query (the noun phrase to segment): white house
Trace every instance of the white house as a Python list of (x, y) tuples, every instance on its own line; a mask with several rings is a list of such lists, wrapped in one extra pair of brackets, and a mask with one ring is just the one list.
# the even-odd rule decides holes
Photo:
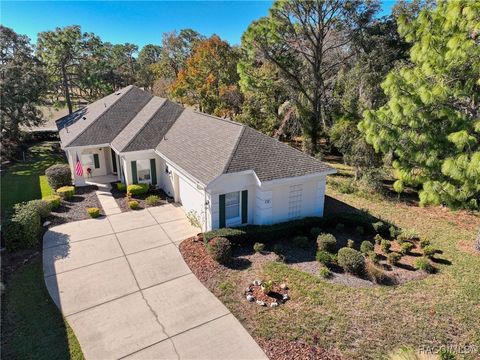
[(310, 216), (323, 216), (326, 176), (336, 172), (330, 166), (289, 146), (239, 123), (190, 110), (168, 100), (154, 96), (134, 86), (128, 86), (57, 121), (62, 145), (67, 154), (76, 186), (85, 185), (85, 178), (76, 175), (74, 169), (78, 157), (86, 175), (89, 168), (92, 177), (106, 181), (118, 180), (127, 184), (146, 183), (159, 187), (181, 204), (185, 212), (195, 211), (207, 230), (244, 224), (270, 224)]

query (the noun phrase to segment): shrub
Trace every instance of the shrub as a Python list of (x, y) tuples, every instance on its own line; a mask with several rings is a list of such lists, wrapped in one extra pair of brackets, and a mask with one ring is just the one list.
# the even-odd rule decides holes
[(331, 267), (333, 264), (333, 260), (332, 255), (328, 252), (324, 250), (318, 250), (316, 254), (316, 260), (327, 267)]
[(388, 233), (388, 229), (384, 222), (380, 221), (379, 221), (371, 224), (374, 231), (378, 234), (382, 236), (386, 236)]
[(39, 240), (39, 236), (41, 232), (41, 218), (37, 206), (31, 203), (16, 204), (13, 215), (6, 221), (4, 229), (5, 244), (7, 249), (10, 251), (31, 247), (37, 245)]
[(357, 226), (355, 229), (356, 234), (360, 235), (364, 235), (365, 231), (363, 227), (361, 226)]
[(271, 280), (264, 282), (261, 285), (262, 292), (265, 294), (267, 294), (271, 292), (273, 288), (273, 281)]
[(309, 245), (310, 247), (310, 242), (308, 237), (304, 236), (298, 236), (293, 239), (293, 241), (294, 245), (302, 249), (308, 249)]
[(284, 251), (284, 248), (282, 244), (274, 244), (273, 248), (273, 252), (278, 255), (283, 255)]
[(402, 257), (403, 256), (399, 253), (395, 252), (392, 252), (388, 254), (387, 259), (388, 263), (392, 265), (397, 265), (401, 259)]
[(42, 219), (47, 218), (50, 214), (52, 209), (52, 205), (51, 202), (43, 200), (37, 199), (39, 200), (32, 200), (27, 203), (29, 207), (30, 206), (34, 207)]
[(407, 229), (403, 229), (397, 236), (397, 240), (406, 241), (413, 240), (417, 240), (418, 238), (418, 237), (417, 233), (413, 230)]
[(430, 245), (430, 241), (427, 239), (422, 239), (419, 244), (422, 249), (425, 248), (425, 247)]
[(132, 201), (128, 201), (128, 205), (130, 208), (130, 209), (134, 210), (139, 208), (139, 202), (134, 200), (130, 200)]
[(149, 189), (149, 185), (147, 184), (131, 184), (133, 185), (128, 185), (127, 189), (127, 193), (134, 196), (141, 195), (147, 193)]
[(58, 195), (64, 199), (68, 199), (72, 198), (75, 194), (75, 187), (73, 186), (65, 186), (58, 188), (56, 191)]
[(343, 231), (345, 229), (345, 225), (342, 223), (338, 223), (335, 228), (337, 231)]
[(255, 243), (253, 247), (254, 251), (258, 253), (262, 253), (265, 249), (265, 245), (262, 243), (257, 243), (259, 242)]
[(369, 261), (367, 261), (365, 267), (365, 271), (368, 278), (373, 282), (377, 284), (384, 284), (388, 278), (388, 277), (385, 272), (377, 267), (373, 262)]
[(338, 264), (346, 271), (355, 274), (362, 274), (365, 270), (365, 259), (361, 253), (351, 248), (345, 247), (338, 250)]
[(67, 164), (55, 164), (46, 169), (45, 174), (49, 185), (55, 192), (59, 188), (73, 184), (72, 183), (72, 177), (69, 165)]
[(332, 273), (331, 272), (327, 267), (321, 267), (319, 270), (319, 276), (326, 279), (331, 277)]
[(322, 233), (324, 234), (320, 234), (317, 238), (317, 242), (318, 250), (324, 250), (330, 252), (334, 252), (336, 247), (337, 242), (336, 237), (329, 233)]
[(150, 195), (146, 197), (145, 201), (147, 205), (152, 206), (157, 205), (160, 199), (159, 196), (155, 195)]
[(414, 246), (413, 244), (409, 242), (406, 242), (401, 245), (400, 253), (404, 255), (408, 254), (412, 250)]
[(392, 225), (392, 226), (389, 227), (389, 232), (390, 238), (394, 239), (398, 235), (398, 231), (396, 227)]
[(126, 184), (122, 183), (116, 183), (116, 186), (119, 191), (125, 192), (127, 187), (126, 188)]
[(322, 232), (321, 228), (317, 227), (315, 227), (310, 230), (310, 234), (313, 239), (317, 239), (317, 238)]
[(429, 258), (422, 257), (424, 258), (420, 258), (415, 261), (415, 265), (416, 269), (424, 271), (428, 273), (433, 273), (434, 271), (434, 267), (433, 267), (428, 259)]
[(231, 259), (232, 254), (232, 250), (230, 241), (226, 238), (218, 237), (211, 240), (207, 243), (207, 250), (211, 257), (216, 261), (222, 264), (228, 263)]
[(373, 264), (378, 264), (380, 260), (378, 255), (373, 251), (369, 251), (367, 255), (369, 259), (370, 259)]
[(61, 202), (61, 197), (58, 195), (50, 195), (42, 198), (42, 200), (46, 201), (46, 202), (50, 203), (51, 209), (55, 209), (59, 207)]
[(95, 207), (91, 207), (93, 208), (87, 208), (87, 212), (90, 216), (92, 218), (97, 218), (100, 214), (100, 209)]
[(369, 241), (364, 241), (361, 243), (360, 250), (361, 252), (365, 254), (366, 254), (374, 250), (374, 245)]
[(355, 243), (354, 240), (350, 239), (348, 239), (347, 242), (347, 247), (352, 248), (354, 248)]
[(382, 240), (380, 245), (383, 252), (388, 253), (390, 250), (391, 246), (391, 242), (388, 240), (384, 240), (386, 239)]
[(384, 239), (378, 234), (376, 235), (375, 235), (374, 239), (376, 244), (380, 245), (381, 243)]
[(423, 250), (424, 255), (429, 258), (433, 257), (438, 251), (437, 249), (430, 245), (428, 245), (424, 247)]

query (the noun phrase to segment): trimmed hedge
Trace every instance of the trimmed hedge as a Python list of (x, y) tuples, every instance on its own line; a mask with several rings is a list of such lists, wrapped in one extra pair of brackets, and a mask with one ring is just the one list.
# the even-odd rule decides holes
[(147, 184), (131, 184), (133, 185), (128, 185), (127, 189), (127, 193), (133, 195), (141, 195), (147, 193), (149, 189), (149, 185)]
[(127, 187), (126, 184), (122, 183), (116, 183), (116, 186), (118, 190), (123, 192), (126, 191)]
[(34, 207), (42, 219), (46, 218), (51, 214), (52, 206), (51, 202), (42, 199), (38, 199), (36, 200), (32, 200), (27, 203), (28, 206), (30, 206)]
[(318, 250), (322, 250), (327, 251), (333, 253), (335, 250), (337, 243), (335, 236), (329, 233), (323, 233), (325, 234), (320, 234), (317, 239), (317, 244)]
[(139, 208), (139, 202), (134, 200), (130, 200), (132, 201), (128, 201), (128, 206), (131, 208), (129, 209), (135, 210)]
[(59, 207), (61, 203), (61, 197), (58, 195), (51, 195), (44, 197), (41, 199), (49, 203), (50, 203), (52, 209), (55, 209)]
[(75, 194), (75, 187), (73, 186), (65, 186), (58, 188), (56, 191), (58, 195), (65, 199), (69, 199), (73, 197)]
[(87, 212), (90, 216), (92, 218), (97, 218), (100, 214), (100, 209), (96, 207), (91, 207), (93, 208), (87, 208)]
[(13, 215), (7, 220), (3, 229), (4, 231), (5, 243), (7, 250), (12, 251), (32, 247), (38, 244), (41, 231), (41, 218), (37, 204), (31, 202), (27, 203), (17, 204)]
[(55, 192), (59, 188), (73, 184), (72, 183), (72, 177), (69, 165), (67, 164), (55, 164), (46, 169), (45, 174), (49, 185)]
[(232, 250), (230, 241), (226, 238), (222, 237), (218, 237), (209, 241), (206, 246), (207, 251), (214, 260), (222, 264), (226, 264), (231, 260), (232, 254)]
[(359, 252), (351, 248), (345, 247), (338, 250), (338, 265), (342, 267), (346, 271), (351, 273), (359, 275), (365, 273), (365, 259), (363, 255)]
[(366, 241), (366, 240), (361, 243), (360, 250), (362, 253), (366, 254), (374, 250), (374, 246), (370, 241)]

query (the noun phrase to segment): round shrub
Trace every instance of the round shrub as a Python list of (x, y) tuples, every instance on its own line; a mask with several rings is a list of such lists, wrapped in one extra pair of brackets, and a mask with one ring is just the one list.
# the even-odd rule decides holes
[(126, 184), (122, 183), (116, 183), (117, 190), (124, 192), (125, 192), (127, 187), (126, 188)]
[(49, 185), (55, 192), (59, 187), (67, 186), (72, 184), (72, 177), (69, 165), (67, 164), (55, 164), (46, 169), (45, 174)]
[(160, 199), (159, 196), (155, 195), (149, 195), (145, 200), (146, 204), (150, 206), (154, 206), (157, 205)]
[(318, 250), (316, 254), (316, 260), (327, 267), (329, 267), (333, 265), (333, 260), (332, 255), (328, 252), (324, 250)]
[(13, 215), (7, 220), (3, 229), (6, 248), (11, 251), (28, 248), (38, 244), (41, 231), (41, 218), (37, 207), (35, 204), (24, 203), (16, 205)]
[(322, 232), (322, 231), (319, 227), (315, 227), (310, 230), (310, 235), (313, 239), (317, 239), (317, 238)]
[(354, 248), (355, 244), (354, 240), (350, 239), (348, 239), (347, 242), (347, 247), (352, 248)]
[(384, 240), (386, 239), (382, 240), (380, 245), (383, 252), (388, 253), (390, 250), (391, 246), (391, 242), (388, 240)]
[(423, 248), (423, 252), (425, 256), (430, 258), (434, 256), (438, 251), (437, 249), (430, 245), (428, 245)]
[(32, 200), (27, 203), (29, 207), (30, 206), (34, 207), (42, 219), (47, 218), (51, 213), (52, 207), (51, 203), (42, 199), (43, 200), (37, 199), (39, 200)]
[(232, 250), (230, 241), (226, 238), (222, 237), (216, 237), (208, 242), (207, 246), (207, 250), (211, 257), (216, 261), (222, 264), (228, 263), (231, 259), (232, 255)]
[(424, 258), (420, 258), (415, 261), (415, 265), (416, 269), (424, 271), (428, 273), (433, 273), (434, 271), (434, 267), (433, 267), (428, 259), (429, 258), (422, 257)]
[(386, 236), (388, 233), (388, 229), (384, 222), (380, 221), (379, 221), (371, 224), (375, 232), (381, 236)]
[(414, 245), (412, 243), (408, 242), (404, 242), (401, 246), (400, 253), (404, 255), (408, 254), (413, 249)]
[(147, 184), (131, 184), (133, 185), (128, 185), (127, 189), (127, 193), (134, 196), (141, 195), (147, 193), (149, 189), (149, 185)]
[(100, 209), (95, 207), (91, 207), (93, 208), (87, 208), (87, 212), (90, 216), (92, 218), (97, 218), (100, 214)]
[(430, 245), (430, 241), (427, 239), (422, 239), (419, 244), (422, 249), (425, 248), (425, 247)]
[(365, 259), (361, 253), (351, 248), (345, 247), (338, 250), (338, 264), (346, 271), (355, 274), (360, 274), (364, 273), (365, 269)]
[(134, 200), (130, 200), (132, 201), (128, 201), (128, 205), (130, 208), (130, 209), (134, 210), (139, 208), (139, 202)]
[(254, 251), (258, 253), (262, 253), (265, 249), (265, 245), (262, 243), (260, 243), (256, 242), (253, 247)]
[(361, 243), (360, 250), (361, 252), (365, 254), (366, 254), (374, 250), (374, 245), (369, 241), (364, 241)]
[(298, 236), (293, 239), (293, 241), (294, 245), (299, 248), (303, 249), (307, 249), (310, 245), (310, 241), (309, 241), (308, 237), (304, 236)]
[(59, 207), (61, 202), (61, 197), (58, 195), (50, 195), (42, 198), (42, 200), (43, 200), (49, 203), (51, 207), (51, 209), (55, 209)]
[(396, 238), (396, 237), (399, 233), (399, 232), (395, 226), (390, 226), (389, 230), (389, 234), (392, 239)]
[(75, 194), (75, 187), (73, 186), (64, 186), (62, 187), (61, 187), (56, 190), (57, 194), (63, 198), (64, 199), (68, 199), (72, 198)]
[(324, 267), (321, 267), (319, 270), (319, 276), (326, 279), (331, 277), (332, 273), (331, 272), (328, 268)]
[(324, 234), (320, 234), (317, 238), (317, 244), (318, 250), (322, 250), (330, 252), (334, 252), (336, 247), (337, 242), (336, 237), (329, 233), (322, 233)]
[(383, 240), (384, 240), (381, 235), (377, 234), (378, 235), (375, 235), (374, 239), (376, 244), (380, 245), (382, 241)]
[(392, 265), (397, 265), (400, 261), (402, 257), (403, 256), (399, 253), (396, 252), (392, 252), (388, 254), (387, 259), (388, 263)]

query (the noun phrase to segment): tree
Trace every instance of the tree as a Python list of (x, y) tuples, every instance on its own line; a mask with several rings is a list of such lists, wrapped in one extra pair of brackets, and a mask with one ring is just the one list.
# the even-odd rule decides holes
[(198, 42), (194, 48), (191, 56), (187, 59), (186, 67), (179, 72), (177, 77), (171, 88), (172, 95), (184, 103), (190, 105), (198, 105), (200, 111), (221, 116), (232, 116), (238, 113), (241, 103), (241, 95), (237, 85), (238, 79), (238, 75), (236, 70), (238, 54), (227, 42), (223, 41), (214, 34), (211, 38)]
[(110, 45), (110, 60), (113, 70), (114, 88), (118, 89), (135, 83), (136, 77), (137, 61), (134, 55), (138, 50), (138, 46), (134, 44), (127, 43), (123, 44), (118, 44)]
[(140, 51), (137, 60), (138, 67), (137, 74), (137, 79), (136, 83), (141, 86), (150, 89), (153, 87), (155, 79), (155, 75), (152, 69), (155, 64), (160, 60), (162, 50), (161, 46), (149, 44), (143, 47)]
[(412, 65), (398, 68), (389, 73), (382, 86), (388, 98), (387, 104), (375, 111), (366, 111), (359, 127), (375, 150), (386, 153), (393, 152), (394, 158), (393, 164), (399, 177), (393, 186), (401, 193), (405, 184), (421, 184), (420, 199), (421, 204), (445, 204), (452, 207), (463, 207), (478, 208), (480, 196), (480, 116), (479, 112), (480, 80), (480, 4), (465, 0), (456, 2), (439, 1), (436, 7), (423, 9), (415, 19), (403, 16), (399, 17), (399, 31), (407, 41), (414, 42), (410, 52)]
[(64, 98), (60, 102), (65, 102), (68, 108), (69, 113), (73, 113), (72, 95), (73, 97), (73, 89), (81, 89), (82, 86), (81, 81), (82, 67), (91, 56), (95, 56), (94, 54), (101, 42), (94, 34), (88, 33), (82, 33), (80, 26), (75, 25), (62, 28), (58, 28), (54, 31), (49, 31), (38, 33), (37, 50), (39, 58), (45, 63), (50, 85), (54, 90), (54, 95), (60, 95)]
[(21, 138), (20, 133), (20, 126), (31, 126), (41, 124), (43, 120), (42, 115), (37, 106), (42, 103), (42, 98), (45, 94), (47, 87), (45, 76), (41, 62), (35, 57), (28, 37), (16, 33), (11, 29), (0, 25), (0, 85), (2, 97), (0, 104), (0, 116), (2, 155), (10, 159)]
[(320, 134), (325, 133), (330, 122), (329, 116), (334, 79), (340, 67), (351, 55), (349, 48), (355, 34), (370, 23), (378, 7), (377, 2), (324, 0), (309, 1), (293, 0), (291, 1), (276, 1), (270, 10), (269, 16), (256, 21), (250, 25), (242, 39), (242, 46), (246, 51), (259, 52), (263, 58), (277, 67), (290, 90), (296, 94), (295, 99), (297, 110), (300, 115), (303, 131), (307, 138), (311, 155), (318, 152), (318, 145)]

